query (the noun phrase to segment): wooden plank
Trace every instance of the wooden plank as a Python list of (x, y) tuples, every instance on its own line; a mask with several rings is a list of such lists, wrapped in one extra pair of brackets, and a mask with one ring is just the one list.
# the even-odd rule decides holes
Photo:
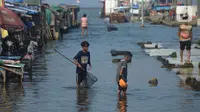
[(1, 68), (1, 70), (0, 71), (3, 77), (3, 81), (5, 84), (6, 80), (6, 71), (5, 70)]
[(18, 69), (20, 68), (15, 69), (17, 68), (12, 68), (8, 67), (0, 66), (0, 68), (4, 68), (2, 69), (9, 71), (18, 75), (19, 75), (23, 76), (24, 68), (22, 68)]
[(20, 68), (25, 66), (25, 64), (4, 64), (4, 66), (17, 68)]

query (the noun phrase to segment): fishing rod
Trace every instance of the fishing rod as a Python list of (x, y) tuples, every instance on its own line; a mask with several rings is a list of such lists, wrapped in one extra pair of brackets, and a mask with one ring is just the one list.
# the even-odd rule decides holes
[(52, 49), (62, 56), (74, 64), (77, 65), (76, 63), (61, 53), (55, 49)]

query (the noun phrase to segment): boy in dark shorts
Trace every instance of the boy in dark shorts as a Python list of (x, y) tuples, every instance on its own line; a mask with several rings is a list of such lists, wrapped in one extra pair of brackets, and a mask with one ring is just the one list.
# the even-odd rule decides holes
[(80, 87), (80, 83), (84, 81), (85, 81), (86, 84), (87, 69), (87, 65), (88, 63), (90, 68), (88, 69), (91, 69), (90, 53), (88, 50), (89, 44), (87, 41), (83, 41), (81, 44), (82, 48), (82, 50), (78, 52), (76, 56), (74, 58), (74, 62), (75, 62), (77, 66), (76, 71), (77, 75), (77, 79), (76, 83), (77, 81), (77, 86)]
[(127, 95), (126, 94), (127, 87), (125, 88), (124, 88), (119, 85), (119, 80), (122, 78), (127, 84), (127, 73), (128, 75), (127, 71), (128, 67), (127, 69), (128, 65), (127, 67), (127, 61), (129, 61), (131, 59), (132, 55), (133, 54), (127, 54), (123, 57), (125, 58), (121, 60), (118, 64), (116, 77), (116, 81), (118, 85), (118, 95), (122, 94), (121, 93), (122, 90), (123, 92), (123, 96)]
[(190, 25), (187, 24), (189, 23), (183, 23), (185, 24), (181, 24), (179, 27), (179, 30), (178, 34), (180, 43), (180, 59), (181, 57), (180, 62), (183, 62), (183, 53), (185, 49), (185, 47), (188, 52), (187, 55), (188, 53), (187, 57), (188, 57), (187, 61), (190, 62), (190, 58), (191, 52), (190, 53), (191, 47), (192, 42), (191, 44), (192, 38), (192, 26)]

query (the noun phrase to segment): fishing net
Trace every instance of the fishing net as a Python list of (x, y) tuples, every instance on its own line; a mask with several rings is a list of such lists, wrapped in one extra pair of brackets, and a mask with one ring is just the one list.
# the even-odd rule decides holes
[(98, 80), (97, 77), (96, 77), (90, 73), (88, 72), (87, 71), (87, 76), (86, 81), (83, 81), (80, 85), (81, 87), (90, 88), (91, 88), (94, 83)]

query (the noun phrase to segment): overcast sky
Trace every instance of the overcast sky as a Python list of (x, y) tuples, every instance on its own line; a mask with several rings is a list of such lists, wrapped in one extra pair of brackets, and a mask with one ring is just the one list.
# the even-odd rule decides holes
[[(101, 5), (99, 1), (101, 0), (80, 0), (80, 3), (79, 3), (81, 7), (100, 7)], [(58, 4), (62, 3), (69, 4), (77, 4), (76, 1), (77, 0), (42, 0), (50, 4)]]

